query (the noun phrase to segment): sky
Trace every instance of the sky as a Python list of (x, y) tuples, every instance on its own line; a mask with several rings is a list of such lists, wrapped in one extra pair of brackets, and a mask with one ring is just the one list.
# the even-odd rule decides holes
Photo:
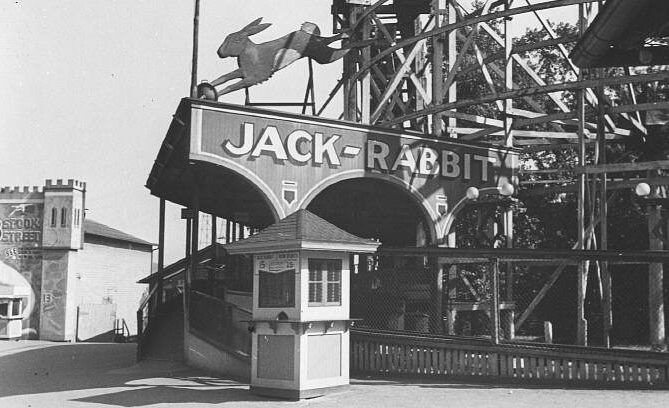
[[(136, 0), (29, 0), (0, 0), (0, 186), (43, 185), (45, 179), (78, 179), (87, 183), (87, 217), (151, 242), (158, 242), (158, 200), (144, 186), (154, 160), (180, 99), (189, 93), (191, 66), (194, 1)], [(269, 41), (296, 29), (306, 20), (319, 24), (322, 33), (332, 32), (331, 0), (201, 0), (198, 80), (211, 80), (236, 68), (234, 59), (220, 60), (215, 52), (225, 36), (261, 16), (273, 26), (253, 37), (254, 42)], [(250, 90), (252, 102), (273, 101), (299, 101), (303, 98), (307, 77), (306, 61), (302, 60), (276, 74), (271, 80)], [(185, 223), (180, 218), (179, 207), (168, 202), (166, 224), (166, 261), (171, 262), (183, 257)], [(322, 103), (341, 75), (341, 61), (324, 66), (314, 64), (316, 101)], [(244, 92), (240, 91), (222, 97), (220, 101), (243, 104)], [(521, 34), (523, 24), (513, 25)]]

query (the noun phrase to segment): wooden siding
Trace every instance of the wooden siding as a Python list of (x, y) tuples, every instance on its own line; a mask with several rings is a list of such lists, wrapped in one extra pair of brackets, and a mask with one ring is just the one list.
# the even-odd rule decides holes
[(364, 374), (426, 376), (445, 379), (475, 381), (604, 386), (643, 388), (669, 388), (668, 372), (669, 368), (669, 354), (650, 352), (524, 343), (513, 343), (494, 345), (486, 340), (410, 335), (360, 329), (353, 329), (351, 333), (351, 345), (350, 354), (351, 372)]

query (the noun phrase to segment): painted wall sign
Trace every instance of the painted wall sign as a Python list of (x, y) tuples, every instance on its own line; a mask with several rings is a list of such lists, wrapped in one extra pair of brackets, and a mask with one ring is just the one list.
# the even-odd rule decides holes
[(417, 134), (359, 125), (347, 122), (249, 109), (232, 105), (212, 105), (194, 103), (191, 107), (191, 122), (189, 159), (212, 162), (233, 170), (260, 188), (281, 218), (300, 208), (305, 208), (315, 196), (329, 186), (343, 180), (358, 178), (374, 178), (398, 185), (408, 192), (423, 209), (426, 216), (438, 225), (445, 217), (445, 202), (456, 202), (463, 197), (467, 187), (492, 187), (512, 182), (517, 164), (517, 153), (514, 149), (495, 148), (447, 139), (436, 139)]
[(35, 200), (16, 198), (6, 200), (0, 199), (0, 261), (7, 267), (3, 267), (4, 273), (0, 273), (0, 285), (21, 286), (29, 288), (31, 296), (23, 302), (24, 329), (31, 329), (36, 330), (39, 324), (39, 308), (35, 307), (39, 299), (42, 276), (42, 263), (43, 259), (42, 242), (43, 202)]

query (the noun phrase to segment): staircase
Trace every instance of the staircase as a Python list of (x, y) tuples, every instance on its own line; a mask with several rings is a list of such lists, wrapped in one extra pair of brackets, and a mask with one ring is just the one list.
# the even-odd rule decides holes
[(149, 322), (138, 339), (138, 360), (163, 360), (180, 361), (184, 360), (183, 302), (180, 297), (176, 297), (163, 304), (160, 309), (147, 321)]

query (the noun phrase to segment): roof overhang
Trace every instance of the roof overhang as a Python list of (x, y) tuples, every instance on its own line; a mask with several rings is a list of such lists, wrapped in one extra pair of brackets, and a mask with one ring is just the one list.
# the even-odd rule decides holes
[(381, 243), (368, 243), (370, 244), (355, 243), (314, 241), (302, 240), (288, 240), (286, 241), (264, 242), (249, 242), (239, 241), (233, 244), (223, 245), (227, 252), (232, 255), (241, 254), (251, 254), (284, 251), (304, 250), (342, 252), (366, 253), (375, 252)]
[(600, 11), (570, 54), (571, 58), (576, 65), (583, 68), (622, 66), (661, 65), (669, 64), (669, 44), (665, 41), (652, 41), (659, 38), (669, 39), (669, 3), (665, 0), (608, 0)]

